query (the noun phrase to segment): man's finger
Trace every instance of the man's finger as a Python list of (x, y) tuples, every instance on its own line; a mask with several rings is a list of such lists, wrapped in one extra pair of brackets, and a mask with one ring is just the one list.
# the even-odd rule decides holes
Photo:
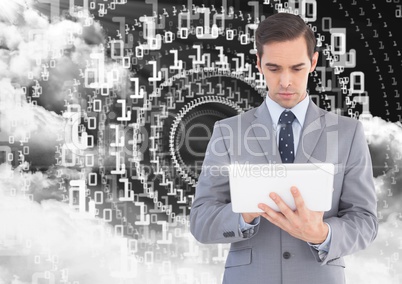
[(265, 214), (262, 215), (262, 216), (274, 225), (285, 231), (288, 231), (289, 230), (287, 226), (283, 223), (282, 222), (278, 222), (274, 219), (269, 216), (269, 215), (265, 213)]
[(265, 217), (268, 216), (270, 221), (276, 224), (283, 223), (286, 219), (281, 213), (277, 212), (268, 206), (268, 205), (262, 203), (258, 205), (259, 208), (264, 211), (264, 214), (261, 216)]
[(291, 192), (294, 199), (297, 211), (301, 214), (307, 213), (306, 212), (306, 208), (304, 200), (301, 195), (300, 192), (297, 187), (293, 186), (291, 188)]
[(290, 222), (294, 222), (296, 216), (292, 209), (290, 209), (288, 205), (282, 200), (280, 196), (275, 193), (270, 193), (270, 198), (276, 203), (279, 208), (281, 212)]

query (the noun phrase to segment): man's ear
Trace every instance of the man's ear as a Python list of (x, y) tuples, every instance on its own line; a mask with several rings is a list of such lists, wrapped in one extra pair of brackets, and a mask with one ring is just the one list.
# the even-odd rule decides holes
[(261, 69), (261, 62), (258, 52), (256, 55), (257, 59), (257, 63), (255, 64), (257, 64), (257, 68), (262, 75), (263, 73)]
[(311, 62), (311, 64), (310, 72), (313, 72), (315, 69), (318, 62), (319, 54), (317, 51), (313, 54)]

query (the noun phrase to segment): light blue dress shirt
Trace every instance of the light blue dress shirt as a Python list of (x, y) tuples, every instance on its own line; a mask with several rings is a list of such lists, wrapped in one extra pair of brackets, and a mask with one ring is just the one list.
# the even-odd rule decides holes
[(300, 138), (302, 128), (304, 124), (306, 114), (309, 103), (309, 98), (308, 94), (304, 99), (291, 109), (286, 109), (284, 108), (274, 101), (267, 95), (265, 101), (271, 117), (273, 124), (273, 128), (276, 129), (276, 141), (279, 146), (279, 135), (280, 129), (279, 118), (283, 111), (288, 110), (292, 111), (296, 118), (293, 122), (292, 125), (294, 140), (294, 151), (295, 151), (294, 155), (296, 156), (298, 146)]
[[(279, 136), (280, 126), (278, 123), (280, 116), (284, 110), (291, 110), (296, 118), (293, 122), (292, 126), (294, 138), (294, 155), (296, 156), (298, 146), (308, 107), (309, 103), (309, 98), (308, 93), (305, 98), (295, 106), (290, 109), (286, 109), (281, 106), (270, 98), (268, 94), (266, 97), (265, 102), (269, 111), (273, 124), (274, 122), (273, 128), (276, 129), (276, 133), (277, 145), (279, 145)], [(330, 224), (326, 223), (329, 229), (329, 231), (326, 240), (321, 244), (314, 245), (308, 242), (308, 244), (318, 250), (320, 259), (322, 260), (325, 259), (327, 253), (331, 242), (331, 229)], [(260, 217), (256, 217), (251, 224), (246, 223), (240, 213), (240, 229), (243, 233), (248, 230), (252, 230), (260, 221)]]

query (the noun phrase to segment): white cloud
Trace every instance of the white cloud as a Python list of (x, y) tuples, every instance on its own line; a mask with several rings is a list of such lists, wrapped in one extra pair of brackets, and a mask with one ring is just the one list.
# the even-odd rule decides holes
[[(401, 243), (402, 229), (402, 213), (401, 200), (402, 194), (400, 184), (392, 182), (395, 180), (401, 182), (402, 171), (394, 172), (395, 166), (402, 168), (401, 160), (396, 158), (402, 153), (402, 128), (400, 123), (387, 122), (378, 117), (372, 117), (374, 118), (361, 120), (363, 124), (366, 136), (370, 144), (370, 149), (373, 159), (373, 165), (381, 167), (380, 170), (386, 170), (386, 173), (380, 175), (375, 178), (375, 185), (379, 202), (378, 207), (380, 222), (378, 235), (374, 242), (366, 249), (346, 258), (346, 274), (348, 283), (363, 283), (374, 284), (379, 283), (398, 284), (402, 278), (402, 262), (399, 257), (399, 250), (402, 249)], [(389, 164), (390, 168), (386, 169), (384, 166), (385, 162)]]
[(24, 282), (30, 283), (33, 275), (47, 271), (51, 271), (55, 278), (61, 280), (67, 270), (69, 282), (78, 281), (83, 284), (102, 283), (108, 284), (117, 282), (112, 273), (124, 267), (120, 261), (124, 255), (121, 251), (121, 243), (125, 244), (126, 239), (114, 236), (114, 231), (112, 227), (100, 219), (76, 211), (67, 205), (52, 199), (43, 201), (39, 203), (30, 200), (29, 195), (34, 191), (42, 191), (55, 186), (56, 181), (51, 179), (45, 174), (24, 172), (21, 167), (14, 170), (8, 165), (4, 164), (0, 166), (0, 283), (10, 283), (15, 274)]
[(20, 18), (24, 11), (27, 7), (32, 7), (32, 4), (33, 0), (10, 0), (8, 1), (1, 1), (0, 4), (0, 22), (15, 23), (19, 22), (19, 16)]
[(392, 150), (393, 154), (402, 153), (402, 148), (398, 147), (398, 143), (402, 142), (402, 125), (399, 121), (394, 123), (392, 122), (388, 122), (379, 117), (373, 117), (370, 119), (364, 119), (360, 120), (363, 125), (366, 137), (368, 140), (371, 146), (379, 147), (383, 147), (388, 144)]
[(49, 136), (49, 134), (57, 135), (58, 133), (62, 134), (63, 127), (65, 123), (64, 119), (53, 112), (49, 112), (42, 107), (30, 104), (26, 101), (25, 95), (21, 88), (17, 86), (13, 86), (10, 78), (4, 78), (0, 80), (0, 101), (1, 131), (3, 135), (14, 136), (14, 141), (26, 141), (30, 137), (32, 133), (35, 134), (41, 138), (42, 142), (46, 144), (46, 140)]
[(378, 117), (374, 117), (371, 119), (362, 121), (367, 139), (369, 143), (373, 161), (374, 170), (380, 174), (375, 179), (375, 184), (377, 193), (379, 214), (380, 220), (386, 220), (388, 216), (394, 212), (402, 212), (402, 190), (400, 185), (402, 181), (402, 126), (400, 122), (388, 122)]
[(398, 217), (398, 212), (390, 215), (387, 221), (380, 224), (378, 234), (376, 240), (365, 250), (345, 258), (346, 262), (346, 274), (348, 283), (362, 283), (375, 284), (379, 283), (398, 284), (402, 278), (402, 262), (399, 258), (399, 250), (402, 249), (401, 241), (402, 231), (402, 221)]
[[(129, 281), (147, 284), (164, 283), (186, 284), (191, 283), (220, 284), (224, 265), (221, 257), (217, 264), (212, 259), (218, 255), (218, 248), (214, 245), (201, 245), (189, 234), (189, 229), (185, 224), (177, 223), (169, 228), (168, 234), (175, 234), (170, 245), (157, 245), (157, 240), (162, 239), (159, 234), (151, 234), (149, 239), (144, 239), (141, 235), (138, 244), (138, 250), (129, 250), (128, 239), (114, 236), (114, 228), (100, 219), (91, 217), (86, 213), (82, 214), (72, 209), (66, 204), (53, 199), (43, 200), (39, 203), (30, 200), (30, 194), (48, 191), (57, 192), (57, 180), (44, 173), (33, 173), (23, 170), (23, 166), (13, 170), (9, 165), (3, 163), (0, 167), (0, 284), (19, 284), (32, 283), (33, 278), (49, 270), (56, 284), (68, 274), (68, 282), (78, 281), (82, 284), (108, 284)], [(60, 169), (60, 175), (67, 175), (73, 178), (79, 177), (81, 173), (68, 169)], [(144, 255), (149, 252), (148, 257), (144, 261)], [(223, 245), (222, 250), (227, 250), (227, 245)], [(136, 257), (143, 258), (137, 262)], [(140, 249), (142, 243), (145, 248)]]

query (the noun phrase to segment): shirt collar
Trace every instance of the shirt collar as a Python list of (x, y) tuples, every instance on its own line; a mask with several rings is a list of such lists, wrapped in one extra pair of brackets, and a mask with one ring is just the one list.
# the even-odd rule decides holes
[[(286, 110), (291, 110), (302, 127), (303, 127), (307, 110), (309, 103), (309, 97), (308, 93), (307, 93), (305, 98), (295, 106), (292, 108)], [(267, 93), (265, 101), (274, 124), (277, 125), (279, 118), (282, 113), (286, 109), (281, 106), (270, 98), (268, 94)]]

